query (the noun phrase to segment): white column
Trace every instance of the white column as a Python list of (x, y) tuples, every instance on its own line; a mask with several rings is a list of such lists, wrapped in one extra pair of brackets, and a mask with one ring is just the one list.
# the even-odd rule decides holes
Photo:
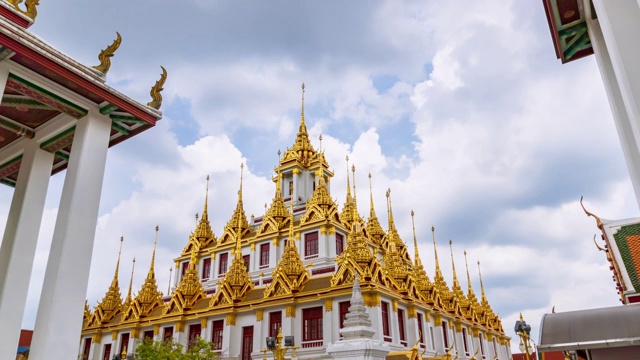
[(35, 256), (37, 243), (53, 161), (53, 154), (40, 149), (36, 141), (25, 139), (25, 146), (15, 190), (13, 196), (3, 239), (0, 248), (0, 325), (0, 359), (7, 359), (14, 358), (19, 339), (20, 331), (27, 298), (29, 284)]
[(637, 201), (640, 207), (640, 64), (637, 60), (640, 56), (640, 49), (637, 45), (637, 40), (640, 36), (640, 7), (637, 2), (625, 0), (594, 0), (593, 5), (597, 14), (597, 20), (593, 20), (590, 11), (590, 1), (585, 0), (589, 33), (608, 97), (634, 189)]
[(99, 206), (111, 126), (111, 120), (107, 117), (99, 114), (96, 109), (91, 109), (88, 115), (77, 122), (69, 161), (65, 179), (40, 301), (31, 349), (31, 357), (35, 359), (75, 359), (77, 355), (74, 350), (81, 333), (83, 315), (82, 310), (86, 295)]

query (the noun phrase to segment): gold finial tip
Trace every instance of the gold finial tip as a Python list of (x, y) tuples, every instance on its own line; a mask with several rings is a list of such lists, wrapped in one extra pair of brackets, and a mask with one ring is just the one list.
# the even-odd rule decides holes
[(435, 228), (433, 225), (431, 229), (433, 233), (434, 231), (435, 233)]
[(464, 250), (464, 254), (466, 257), (467, 253), (466, 250)]
[(241, 162), (241, 166), (240, 164), (241, 169), (244, 168), (244, 163)]
[(305, 84), (303, 81), (301, 86), (303, 93), (305, 89)]
[(371, 173), (368, 173), (368, 176), (371, 180), (372, 175), (371, 177)]
[(355, 172), (355, 165), (352, 165), (352, 172)]
[(347, 162), (349, 160), (349, 156), (347, 154), (345, 158)]
[(412, 218), (414, 216), (414, 212), (412, 209), (411, 214)]
[(159, 231), (159, 227), (157, 224), (155, 228), (156, 232)]
[(386, 197), (389, 198), (391, 190), (390, 189), (389, 187), (386, 192)]
[(207, 174), (206, 180), (209, 181), (210, 180), (210, 176), (208, 175)]
[(451, 245), (452, 245), (452, 241), (450, 238), (449, 243)]
[(122, 241), (123, 243), (124, 238), (122, 235), (120, 238), (121, 243)]

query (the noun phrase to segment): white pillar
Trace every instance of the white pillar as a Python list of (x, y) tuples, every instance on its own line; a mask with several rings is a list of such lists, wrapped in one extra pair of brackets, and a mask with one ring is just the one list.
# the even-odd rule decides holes
[(625, 157), (638, 204), (640, 207), (640, 64), (637, 60), (640, 56), (640, 49), (637, 45), (637, 40), (640, 36), (640, 7), (638, 2), (623, 0), (593, 0), (593, 5), (597, 14), (597, 20), (593, 20), (590, 11), (590, 1), (585, 0), (586, 17), (591, 41), (608, 97)]
[(25, 147), (2, 243), (0, 247), (0, 325), (0, 359), (11, 359), (15, 357), (24, 312), (27, 298), (29, 284), (35, 256), (37, 243), (53, 161), (53, 154), (40, 149), (37, 141), (25, 139)]
[(81, 333), (83, 315), (82, 310), (86, 295), (99, 206), (111, 126), (111, 119), (98, 113), (96, 109), (91, 109), (88, 115), (78, 121), (76, 127), (51, 246), (35, 327), (30, 356), (34, 359), (75, 359), (77, 355), (74, 350)]

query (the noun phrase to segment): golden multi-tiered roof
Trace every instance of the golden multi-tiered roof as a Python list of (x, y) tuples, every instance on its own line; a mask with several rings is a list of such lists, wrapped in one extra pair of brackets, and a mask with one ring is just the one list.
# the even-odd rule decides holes
[[(210, 223), (208, 209), (208, 176), (203, 211), (181, 254), (176, 259), (176, 288), (164, 296), (157, 288), (154, 269), (157, 234), (149, 273), (137, 295), (124, 308), (118, 284), (119, 254), (114, 278), (105, 296), (92, 311), (86, 307), (84, 317), (84, 334), (94, 334), (126, 328), (139, 328), (142, 324), (159, 326), (172, 321), (184, 325), (184, 320), (225, 315), (226, 324), (234, 325), (236, 313), (256, 312), (256, 319), (261, 319), (263, 309), (284, 304), (288, 316), (294, 316), (296, 304), (323, 299), (329, 304), (334, 297), (350, 294), (354, 279), (357, 275), (363, 288), (363, 298), (367, 306), (380, 306), (381, 294), (407, 305), (410, 318), (415, 316), (415, 308), (421, 308), (440, 322), (444, 318), (457, 324), (464, 323), (506, 341), (500, 320), (488, 304), (480, 273), (481, 299), (477, 299), (473, 291), (467, 265), (468, 292), (464, 293), (458, 281), (452, 254), (453, 286), (449, 288), (441, 271), (437, 252), (435, 230), (432, 226), (435, 267), (433, 281), (429, 277), (419, 253), (413, 210), (412, 217), (414, 248), (413, 260), (396, 227), (391, 204), (391, 191), (387, 190), (388, 230), (383, 230), (375, 211), (370, 173), (370, 208), (366, 222), (358, 212), (355, 182), (355, 165), (347, 166), (347, 194), (343, 209), (339, 209), (330, 192), (329, 183), (332, 174), (322, 151), (315, 150), (309, 139), (304, 117), (304, 87), (303, 102), (299, 128), (293, 145), (280, 157), (273, 177), (275, 193), (263, 216), (248, 220), (244, 210), (241, 169), (237, 203), (219, 238), (215, 236)], [(319, 260), (305, 256), (304, 235), (315, 231), (325, 244), (336, 241), (336, 247)], [(276, 261), (258, 269), (254, 260), (251, 272), (245, 265), (247, 254), (253, 259), (260, 255), (259, 246), (269, 244), (277, 255)], [(215, 278), (203, 277), (203, 260), (220, 261), (220, 254), (228, 254), (229, 265), (225, 272), (216, 273)], [(305, 187), (293, 189), (294, 179), (307, 182)], [(344, 248), (337, 247), (342, 239)], [(287, 190), (296, 197), (286, 195)]]

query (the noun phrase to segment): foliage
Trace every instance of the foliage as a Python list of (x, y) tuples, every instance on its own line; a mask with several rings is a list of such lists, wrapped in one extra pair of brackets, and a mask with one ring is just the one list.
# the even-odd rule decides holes
[(176, 342), (172, 339), (165, 341), (156, 341), (146, 338), (136, 347), (134, 360), (214, 360), (218, 358), (213, 351), (213, 344), (198, 337), (192, 342), (190, 347), (185, 351), (184, 346)]

